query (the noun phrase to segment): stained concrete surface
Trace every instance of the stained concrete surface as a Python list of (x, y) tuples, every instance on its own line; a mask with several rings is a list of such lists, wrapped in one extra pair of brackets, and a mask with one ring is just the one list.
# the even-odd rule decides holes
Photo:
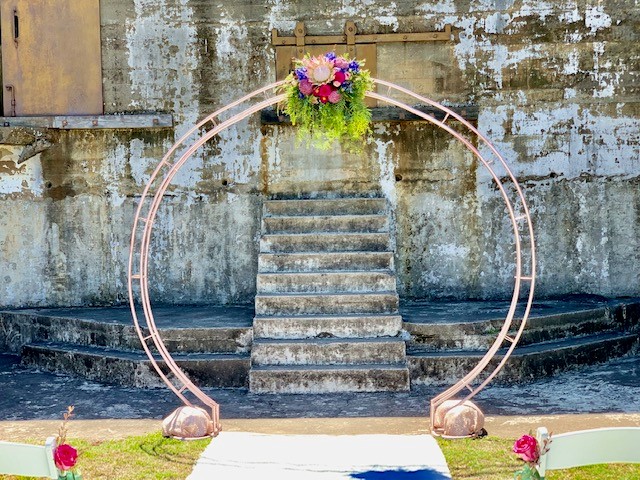
[[(254, 314), (253, 305), (246, 304), (230, 305), (169, 305), (153, 305), (154, 321), (159, 328), (171, 328), (180, 329), (185, 328), (251, 327)], [(81, 319), (104, 323), (114, 323), (132, 325), (132, 315), (130, 306), (117, 306), (86, 308), (44, 308), (16, 310), (16, 312), (25, 313), (48, 317)], [(144, 318), (140, 318), (140, 322), (144, 322)]]
[[(154, 321), (159, 328), (204, 328), (227, 327), (251, 327), (254, 314), (253, 304), (221, 305), (204, 304), (200, 305), (173, 305), (153, 304)], [(427, 323), (432, 324), (445, 323), (474, 322), (489, 320), (503, 320), (510, 306), (509, 301), (420, 301), (402, 300), (399, 309), (405, 323)], [(541, 317), (614, 306), (622, 301), (629, 303), (640, 301), (640, 299), (631, 297), (615, 299), (609, 299), (595, 295), (569, 295), (554, 299), (537, 300), (532, 305), (530, 317)], [(30, 313), (41, 316), (63, 318), (77, 318), (99, 322), (131, 325), (132, 320), (130, 306), (123, 306), (62, 308), (40, 308), (13, 310), (22, 313)], [(517, 315), (521, 314), (527, 302), (522, 299), (518, 305)]]
[[(0, 420), (58, 419), (68, 404), (76, 405), (77, 419), (112, 419), (161, 418), (180, 404), (168, 389), (134, 389), (96, 383), (65, 375), (48, 373), (20, 366), (18, 356), (0, 355), (0, 382), (2, 389), (0, 400)], [(531, 383), (508, 386), (489, 386), (474, 399), (488, 415), (554, 415), (572, 413), (640, 413), (640, 355), (620, 358), (606, 363), (567, 372)], [(265, 395), (252, 394), (243, 389), (205, 389), (221, 406), (222, 419), (250, 419), (323, 417), (428, 417), (429, 400), (446, 387), (418, 386), (410, 392), (390, 393), (363, 393), (304, 395), (281, 394)]]

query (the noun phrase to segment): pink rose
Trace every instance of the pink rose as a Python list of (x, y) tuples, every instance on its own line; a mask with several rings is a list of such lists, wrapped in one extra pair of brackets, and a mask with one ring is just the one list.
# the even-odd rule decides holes
[(341, 100), (341, 96), (339, 92), (337, 90), (331, 92), (328, 97), (328, 101), (331, 103), (337, 103)]
[(328, 84), (324, 84), (319, 87), (318, 88), (318, 97), (328, 97), (331, 93), (334, 90)]
[(76, 449), (67, 444), (61, 444), (55, 448), (54, 453), (54, 460), (56, 467), (63, 471), (68, 470), (74, 467), (77, 461), (78, 454)]
[(313, 87), (312, 83), (307, 80), (301, 80), (299, 84), (299, 91), (305, 95), (310, 95), (313, 91)]
[(341, 71), (339, 70), (335, 72), (334, 77), (333, 85), (337, 87), (339, 87), (345, 80), (345, 74)]
[(526, 462), (537, 462), (539, 457), (538, 448), (537, 442), (535, 438), (529, 435), (524, 435), (516, 441), (513, 447), (513, 452), (517, 454), (520, 458)]

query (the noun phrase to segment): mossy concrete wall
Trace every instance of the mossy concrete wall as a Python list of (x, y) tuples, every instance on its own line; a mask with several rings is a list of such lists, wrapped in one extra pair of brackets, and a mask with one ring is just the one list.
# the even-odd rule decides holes
[[(538, 242), (539, 296), (587, 293), (614, 296), (639, 295), (640, 171), (640, 6), (633, 0), (592, 1), (464, 0), (381, 2), (296, 2), (289, 0), (214, 2), (199, 0), (101, 0), (103, 84), (105, 113), (172, 112), (176, 129), (68, 131), (0, 128), (0, 307), (120, 303), (126, 300), (126, 269), (132, 214), (150, 172), (175, 139), (205, 114), (275, 79), (275, 56), (269, 40), (272, 27), (290, 36), (296, 21), (304, 21), (309, 35), (341, 33), (347, 20), (354, 20), (362, 33), (439, 31), (451, 23), (455, 34), (451, 42), (379, 44), (377, 52), (378, 76), (444, 102), (478, 106), (478, 128), (492, 140), (513, 168), (529, 201)], [(183, 168), (160, 212), (152, 247), (152, 298), (158, 302), (251, 302), (254, 294), (262, 198), (269, 196), (294, 197), (301, 194), (379, 193), (388, 197), (396, 224), (399, 292), (404, 297), (504, 298), (510, 296), (513, 276), (513, 242), (503, 203), (486, 171), (458, 142), (425, 123), (378, 123), (362, 154), (312, 151), (296, 144), (292, 127), (262, 125), (257, 115), (227, 131)], [(44, 134), (53, 146), (22, 164), (16, 162), (32, 135)]]

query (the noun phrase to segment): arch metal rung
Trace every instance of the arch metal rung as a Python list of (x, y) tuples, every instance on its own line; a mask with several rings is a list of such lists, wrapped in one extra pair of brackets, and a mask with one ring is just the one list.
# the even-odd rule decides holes
[(157, 336), (157, 332), (155, 332), (148, 335), (143, 338), (143, 340), (145, 342)]

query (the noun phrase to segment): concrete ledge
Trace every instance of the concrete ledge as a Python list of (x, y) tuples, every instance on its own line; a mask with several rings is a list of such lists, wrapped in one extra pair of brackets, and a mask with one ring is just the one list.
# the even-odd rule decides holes
[(173, 128), (173, 118), (171, 114), (154, 113), (156, 114), (118, 114), (96, 115), (58, 115), (38, 116), (16, 117), (0, 117), (0, 127), (21, 127), (70, 130), (73, 129), (128, 129), (151, 128)]
[[(616, 332), (568, 339), (517, 348), (503, 368), (493, 381), (495, 383), (517, 383), (551, 376), (560, 372), (581, 366), (601, 363), (613, 358), (637, 352), (640, 342), (638, 334), (624, 334)], [(411, 373), (412, 384), (428, 385), (430, 384), (455, 383), (476, 366), (485, 352), (481, 351), (463, 351), (429, 352), (410, 350), (407, 354), (408, 365)], [(499, 353), (491, 361), (488, 367), (489, 372), (495, 368), (502, 358)], [(480, 376), (479, 381), (486, 377)]]
[[(23, 346), (21, 364), (28, 366), (35, 366), (51, 372), (69, 373), (81, 376), (88, 379), (125, 386), (142, 387), (165, 387), (163, 383), (154, 370), (150, 361), (144, 353), (130, 352), (113, 349), (94, 347), (81, 347), (73, 345), (57, 343), (37, 343)], [(187, 355), (181, 354), (173, 355), (174, 359), (194, 383), (202, 387), (247, 388), (248, 384), (248, 375), (250, 364), (249, 355), (244, 355), (192, 353)], [(164, 362), (159, 361), (161, 368), (165, 369)]]

